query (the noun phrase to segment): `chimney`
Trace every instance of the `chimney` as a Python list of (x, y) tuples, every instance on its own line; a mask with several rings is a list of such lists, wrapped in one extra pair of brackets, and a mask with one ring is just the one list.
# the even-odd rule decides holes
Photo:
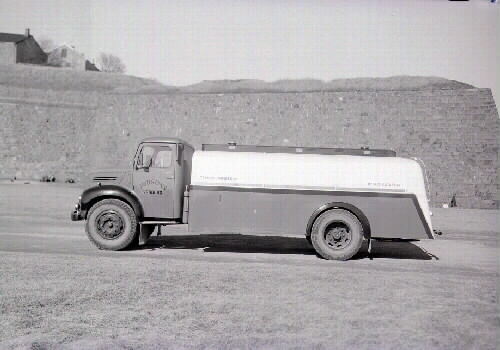
[(27, 28), (25, 30), (25, 36), (28, 37), (30, 36), (30, 30), (31, 29)]

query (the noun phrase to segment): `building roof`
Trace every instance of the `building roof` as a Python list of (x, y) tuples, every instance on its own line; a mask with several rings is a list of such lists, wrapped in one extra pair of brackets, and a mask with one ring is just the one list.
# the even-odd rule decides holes
[(0, 42), (11, 42), (16, 43), (24, 40), (28, 38), (28, 37), (22, 34), (2, 33), (0, 33)]
[(82, 53), (76, 49), (75, 46), (64, 43), (60, 45), (59, 45), (52, 50), (53, 51), (55, 51), (64, 48), (74, 51), (78, 53)]
[(72, 52), (77, 55), (82, 56), (80, 57), (85, 58), (85, 56), (83, 52), (81, 52), (74, 47), (74, 46), (64, 43), (64, 44), (59, 45), (49, 52), (49, 55), (59, 55), (63, 48), (64, 49), (65, 49)]
[(100, 71), (94, 63), (89, 61), (87, 58), (85, 61), (85, 69), (89, 71), (95, 71), (100, 72)]

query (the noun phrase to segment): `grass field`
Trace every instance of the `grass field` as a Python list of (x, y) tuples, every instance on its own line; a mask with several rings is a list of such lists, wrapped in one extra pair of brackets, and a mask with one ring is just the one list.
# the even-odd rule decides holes
[(152, 238), (145, 249), (120, 252), (99, 251), (86, 239), (82, 222), (69, 222), (69, 212), (80, 191), (76, 186), (57, 184), (0, 184), (0, 349), (227, 349), (231, 348), (332, 349), (497, 349), (500, 324), (498, 309), (498, 211), (435, 209), (434, 225), (445, 234), (432, 242), (375, 242), (373, 261), (363, 253), (348, 262), (322, 261), (302, 237), (270, 237), (227, 235), (187, 235), (183, 227)]
[(161, 88), (163, 85), (153, 80), (135, 77), (121, 74), (84, 71), (44, 66), (22, 64), (10, 65), (0, 64), (0, 86), (7, 87), (61, 91), (98, 92), (113, 91), (116, 89), (139, 89), (149, 87)]
[(438, 77), (397, 76), (384, 78), (372, 78), (338, 79), (330, 81), (324, 81), (313, 79), (281, 80), (270, 82), (252, 79), (230, 80), (208, 80), (187, 86), (168, 86), (151, 79), (141, 78), (123, 74), (81, 71), (44, 66), (22, 64), (14, 65), (0, 65), (0, 86), (17, 88), (51, 90), (59, 91), (102, 92), (123, 94), (158, 94), (181, 93), (218, 93), (241, 92), (289, 92), (318, 91), (354, 91), (413, 90), (460, 89), (474, 88), (471, 85)]

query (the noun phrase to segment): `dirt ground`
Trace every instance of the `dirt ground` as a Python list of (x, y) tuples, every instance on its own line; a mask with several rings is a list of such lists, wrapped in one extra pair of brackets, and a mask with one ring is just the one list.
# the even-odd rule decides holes
[(318, 258), (304, 238), (288, 236), (210, 235), (187, 235), (185, 226), (165, 229), (161, 237), (153, 237), (144, 249), (119, 252), (101, 251), (92, 246), (85, 235), (83, 222), (70, 222), (69, 214), (81, 190), (77, 185), (30, 183), (0, 183), (0, 349), (227, 349), (280, 348), (337, 349), (499, 349), (500, 320), (498, 307), (499, 259), (499, 211), (488, 210), (434, 209), (433, 224), (444, 233), (435, 240), (411, 242), (374, 242), (372, 260), (364, 252), (347, 262), (326, 261)]

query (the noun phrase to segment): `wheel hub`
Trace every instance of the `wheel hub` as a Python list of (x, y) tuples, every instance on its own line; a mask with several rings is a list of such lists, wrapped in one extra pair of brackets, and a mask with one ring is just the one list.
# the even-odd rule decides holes
[(115, 239), (119, 237), (123, 232), (124, 228), (124, 224), (122, 219), (120, 215), (116, 211), (112, 210), (107, 210), (97, 216), (96, 221), (97, 231), (102, 238), (107, 239)]
[(329, 246), (334, 249), (343, 249), (349, 245), (352, 239), (352, 235), (348, 227), (341, 225), (337, 225), (327, 230), (325, 234), (325, 240), (328, 245)]

